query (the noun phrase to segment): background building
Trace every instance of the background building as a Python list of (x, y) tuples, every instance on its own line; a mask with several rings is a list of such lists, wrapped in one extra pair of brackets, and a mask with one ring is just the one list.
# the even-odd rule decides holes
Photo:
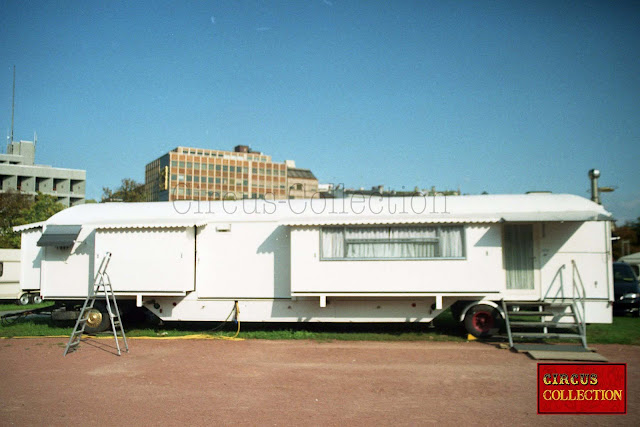
[(428, 189), (421, 189), (417, 186), (412, 190), (385, 190), (384, 185), (380, 185), (374, 186), (369, 189), (362, 187), (358, 189), (350, 188), (344, 188), (343, 184), (334, 185), (332, 184), (320, 184), (318, 185), (320, 196), (326, 198), (333, 198), (350, 197), (355, 195), (362, 196), (402, 197), (419, 196), (457, 196), (461, 195), (460, 189), (456, 190), (436, 190), (435, 185)]
[(238, 145), (232, 151), (212, 150), (199, 148), (179, 147), (146, 165), (145, 174), (145, 181), (148, 201), (197, 200), (214, 200), (251, 198), (255, 199), (268, 197), (278, 199), (287, 199), (287, 167), (285, 163), (272, 162), (271, 156), (251, 150), (248, 146)]
[(295, 167), (295, 162), (291, 160), (288, 160), (284, 162), (287, 166), (287, 180), (288, 198), (295, 199), (318, 197), (318, 180), (309, 169), (301, 169)]
[(35, 142), (27, 141), (12, 142), (8, 144), (6, 154), (0, 154), (0, 192), (16, 191), (35, 196), (38, 192), (56, 197), (58, 201), (66, 207), (85, 203), (86, 170), (57, 168), (35, 164)]

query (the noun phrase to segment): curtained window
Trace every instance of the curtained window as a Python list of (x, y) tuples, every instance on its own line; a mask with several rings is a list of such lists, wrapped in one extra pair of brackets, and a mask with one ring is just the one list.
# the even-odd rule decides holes
[(322, 259), (418, 259), (441, 258), (464, 258), (463, 231), (463, 226), (391, 226), (389, 227), (323, 227), (321, 232), (322, 254)]

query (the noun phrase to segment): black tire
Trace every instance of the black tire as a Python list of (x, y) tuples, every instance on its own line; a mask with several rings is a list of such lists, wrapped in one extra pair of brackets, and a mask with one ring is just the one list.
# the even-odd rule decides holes
[(26, 305), (30, 303), (30, 299), (29, 294), (25, 293), (21, 295), (17, 301), (17, 304), (22, 305)]
[(460, 323), (460, 317), (465, 307), (468, 302), (462, 301), (458, 301), (456, 302), (450, 306), (450, 309), (452, 316), (457, 323)]
[(106, 305), (102, 302), (96, 301), (92, 309), (89, 309), (88, 318), (84, 331), (86, 334), (93, 335), (102, 332), (106, 331), (110, 326), (109, 316), (106, 307)]
[(38, 294), (31, 294), (30, 297), (30, 302), (34, 304), (40, 304), (43, 302), (42, 297)]
[(473, 336), (479, 338), (487, 338), (498, 333), (502, 324), (502, 318), (498, 310), (490, 305), (480, 304), (469, 309), (465, 315), (464, 322), (465, 329)]

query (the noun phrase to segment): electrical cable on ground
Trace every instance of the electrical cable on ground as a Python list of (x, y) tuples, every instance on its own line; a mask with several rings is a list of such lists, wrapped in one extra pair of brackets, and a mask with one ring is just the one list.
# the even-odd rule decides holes
[(215, 332), (221, 329), (226, 325), (233, 314), (235, 313), (235, 320), (234, 320), (237, 324), (237, 330), (234, 336), (232, 337), (227, 337), (233, 339), (238, 337), (240, 330), (240, 324), (239, 315), (240, 311), (239, 309), (239, 305), (237, 301), (236, 300), (232, 309), (227, 317), (221, 324), (214, 328), (209, 331), (210, 332)]
[(240, 330), (240, 326), (239, 313), (240, 313), (239, 306), (237, 301), (235, 301), (235, 318), (237, 325), (237, 329), (236, 334), (231, 338), (237, 338), (239, 334)]

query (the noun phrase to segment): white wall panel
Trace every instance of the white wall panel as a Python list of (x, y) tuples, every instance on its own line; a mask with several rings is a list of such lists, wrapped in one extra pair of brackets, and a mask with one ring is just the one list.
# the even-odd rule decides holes
[(190, 291), (194, 289), (194, 264), (195, 260), (194, 251), (195, 247), (193, 226), (181, 228), (122, 229), (104, 230), (97, 230), (96, 235), (96, 271), (100, 261), (106, 252), (112, 252), (112, 257), (107, 272), (110, 277), (114, 291), (150, 293), (177, 292)]
[(42, 234), (42, 228), (23, 231), (21, 235), (21, 269), (20, 282), (22, 290), (38, 290), (41, 286), (41, 263), (44, 249), (35, 245)]
[(290, 256), (289, 228), (269, 222), (267, 223), (254, 223), (210, 224), (200, 230), (198, 236), (197, 293), (199, 298), (290, 298)]

